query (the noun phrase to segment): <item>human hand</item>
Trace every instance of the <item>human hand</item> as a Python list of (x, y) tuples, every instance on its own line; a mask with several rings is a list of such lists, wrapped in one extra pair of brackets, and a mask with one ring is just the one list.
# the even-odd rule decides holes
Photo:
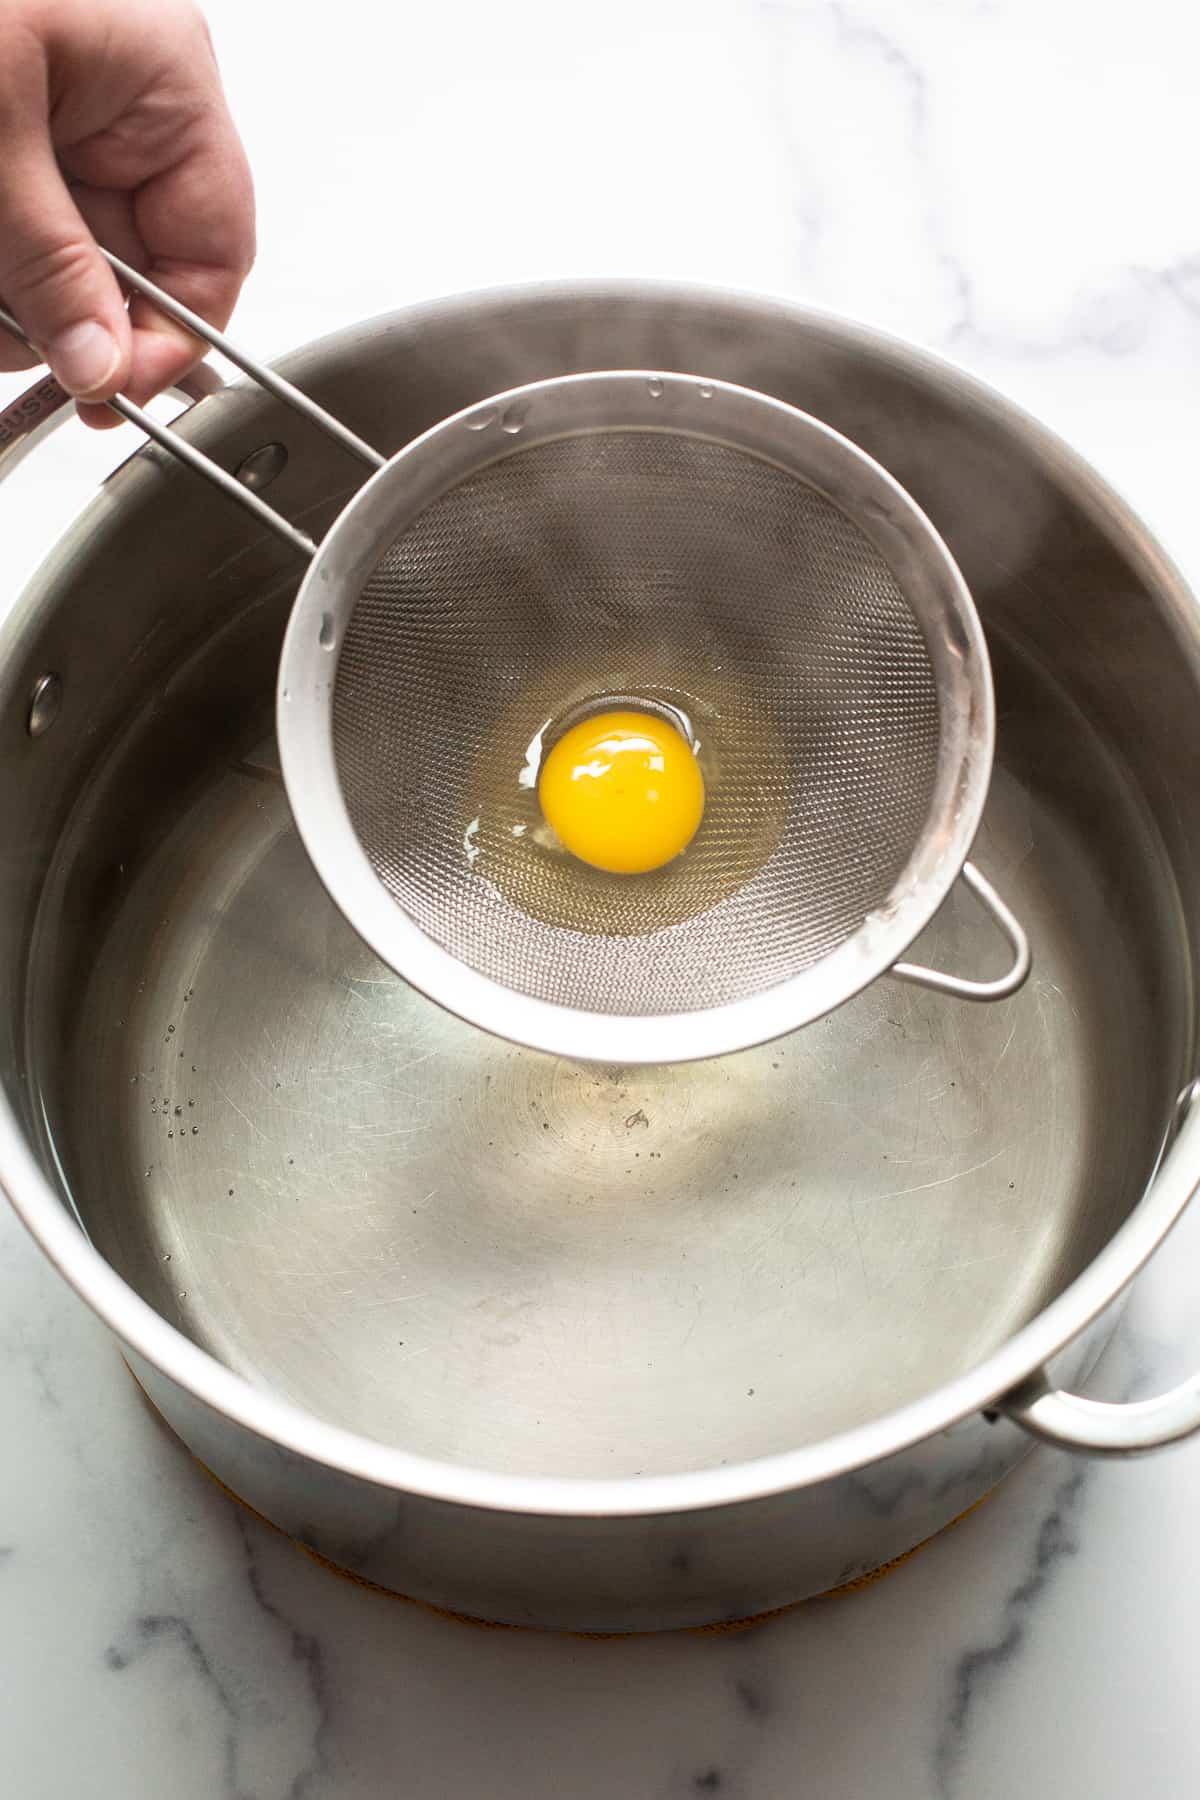
[[(0, 0), (0, 296), (67, 392), (86, 402), (102, 401), (121, 391), (140, 404), (180, 377), (203, 353), (195, 338), (136, 296), (127, 311), (118, 282), (96, 248), (100, 242), (216, 326), (225, 326), (254, 256), (254, 202), (249, 167), (226, 105), (205, 22), (190, 0)], [(0, 371), (30, 366), (30, 355), (0, 330)], [(94, 426), (119, 423), (107, 407), (84, 404), (80, 414)]]

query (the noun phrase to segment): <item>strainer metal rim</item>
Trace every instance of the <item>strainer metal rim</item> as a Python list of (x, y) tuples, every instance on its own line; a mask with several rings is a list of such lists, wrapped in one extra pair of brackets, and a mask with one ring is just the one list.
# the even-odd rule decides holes
[[(830, 426), (782, 401), (713, 378), (626, 369), (552, 378), (489, 397), (441, 421), (405, 446), (356, 493), (320, 545), (293, 604), (279, 664), (276, 717), (282, 772), (297, 831), (328, 893), (364, 942), (403, 979), (465, 1021), (538, 1051), (614, 1065), (696, 1060), (741, 1050), (807, 1025), (863, 990), (901, 958), (944, 900), (967, 859), (986, 799), (994, 744), (994, 698), (984, 633), (964, 579), (939, 533), (912, 498), (881, 465)], [(343, 794), (333, 747), (332, 712), (341, 644), (360, 591), (389, 544), (431, 503), (466, 476), (531, 446), (595, 429), (682, 430), (761, 455), (816, 487), (874, 541), (908, 591), (926, 597), (925, 610), (914, 607), (926, 637), (943, 707), (944, 744), (926, 830), (886, 904), (835, 950), (801, 973), (748, 997), (692, 1011), (646, 1016), (589, 1011), (523, 995), (467, 966), (409, 917), (377, 875), (354, 830)], [(682, 415), (694, 420), (697, 393), (703, 396), (706, 430), (671, 422)], [(759, 440), (747, 445), (748, 415)]]

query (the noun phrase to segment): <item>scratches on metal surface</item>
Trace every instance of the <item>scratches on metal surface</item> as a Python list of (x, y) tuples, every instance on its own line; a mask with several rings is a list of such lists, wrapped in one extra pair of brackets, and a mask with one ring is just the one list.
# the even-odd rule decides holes
[(909, 1186), (885, 1190), (870, 1197), (877, 1201), (892, 1199), (945, 1187), (974, 1174), (992, 1165), (1010, 1152), (1010, 1146), (1004, 1145), (990, 1155), (962, 1169)]
[(226, 1102), (242, 1119), (252, 1133), (265, 1141), (269, 1141), (266, 1134), (232, 1097), (219, 1082), (214, 1082), (214, 1086), (217, 1092)]

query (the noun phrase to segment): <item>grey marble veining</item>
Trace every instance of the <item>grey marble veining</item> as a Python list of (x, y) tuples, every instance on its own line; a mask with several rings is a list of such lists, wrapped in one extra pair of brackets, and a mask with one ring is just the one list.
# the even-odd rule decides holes
[[(981, 1508), (882, 1582), (854, 1596), (818, 1602), (741, 1635), (595, 1642), (471, 1628), (341, 1582), (227, 1500), (155, 1422), (107, 1338), (0, 1208), (0, 1790), (18, 1800), (381, 1800), (561, 1800), (795, 1800), (1183, 1799), (1200, 1791), (1193, 1688), (1200, 1643), (1200, 1443), (1119, 1467), (1039, 1451)], [(542, 1), (383, 11), (359, 1), (278, 11), (213, 0), (207, 9), (260, 182), (262, 258), (238, 318), (241, 337), (267, 355), (417, 295), (539, 274), (618, 271), (691, 276), (793, 294), (872, 319), (954, 357), (1043, 416), (1111, 476), (1200, 579), (1200, 453), (1199, 25), (1175, 0), (960, 0), (618, 0), (584, 13)], [(1092, 1392), (1146, 1395), (1200, 1367), (1199, 1215), (1185, 1220), (1145, 1275)], [(112, 443), (73, 432), (29, 460), (0, 497), (8, 573), (30, 567), (113, 456)]]
[[(328, 1573), (226, 1499), (157, 1425), (103, 1332), (61, 1288), (8, 1217), (0, 1229), (4, 1329), (0, 1362), (0, 1430), (17, 1447), (0, 1490), (0, 1530), (10, 1554), (1, 1560), (0, 1713), (21, 1796), (122, 1795), (372, 1800), (381, 1795), (537, 1797), (748, 1795), (770, 1800), (808, 1791), (839, 1800), (882, 1792), (902, 1800), (1038, 1794), (1108, 1800), (1140, 1791), (1147, 1734), (1153, 1733), (1161, 1794), (1188, 1794), (1200, 1778), (1200, 1752), (1189, 1726), (1199, 1555), (1186, 1517), (1200, 1487), (1200, 1455), (1192, 1448), (1132, 1466), (1078, 1465), (1050, 1452), (1032, 1459), (978, 1511), (883, 1582), (856, 1595), (821, 1602), (740, 1635), (594, 1642), (479, 1629), (358, 1589)], [(1200, 1222), (1183, 1225), (1177, 1262), (1154, 1271), (1128, 1317), (1096, 1391), (1142, 1391), (1200, 1353), (1200, 1327), (1181, 1325)]]

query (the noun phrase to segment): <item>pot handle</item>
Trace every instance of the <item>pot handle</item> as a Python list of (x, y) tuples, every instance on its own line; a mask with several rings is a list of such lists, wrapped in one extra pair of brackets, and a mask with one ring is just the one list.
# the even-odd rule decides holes
[(985, 1001), (1007, 998), (1017, 991), (1027, 978), (1031, 965), (1031, 953), (1027, 936), (1022, 926), (991, 884), (974, 863), (968, 860), (963, 864), (961, 875), (964, 882), (991, 917), (1006, 939), (1013, 953), (1009, 969), (1002, 975), (992, 980), (980, 980), (958, 976), (919, 964), (898, 961), (888, 972), (895, 978), (960, 998)]
[[(1142, 1453), (1176, 1443), (1200, 1431), (1200, 1373), (1153, 1399), (1126, 1403), (1099, 1402), (1052, 1387), (1043, 1370), (1039, 1370), (995, 1404), (995, 1409), (1032, 1435), (1061, 1449), (1101, 1457), (1118, 1457)], [(1200, 1097), (1200, 1079), (1186, 1087), (1177, 1101), (1171, 1135), (1175, 1135)]]
[[(39, 442), (73, 415), (74, 402), (53, 376), (46, 374), (0, 412), (0, 480), (7, 476)], [(177, 382), (170, 391), (192, 404), (221, 390), (226, 384), (212, 364), (200, 363)]]

